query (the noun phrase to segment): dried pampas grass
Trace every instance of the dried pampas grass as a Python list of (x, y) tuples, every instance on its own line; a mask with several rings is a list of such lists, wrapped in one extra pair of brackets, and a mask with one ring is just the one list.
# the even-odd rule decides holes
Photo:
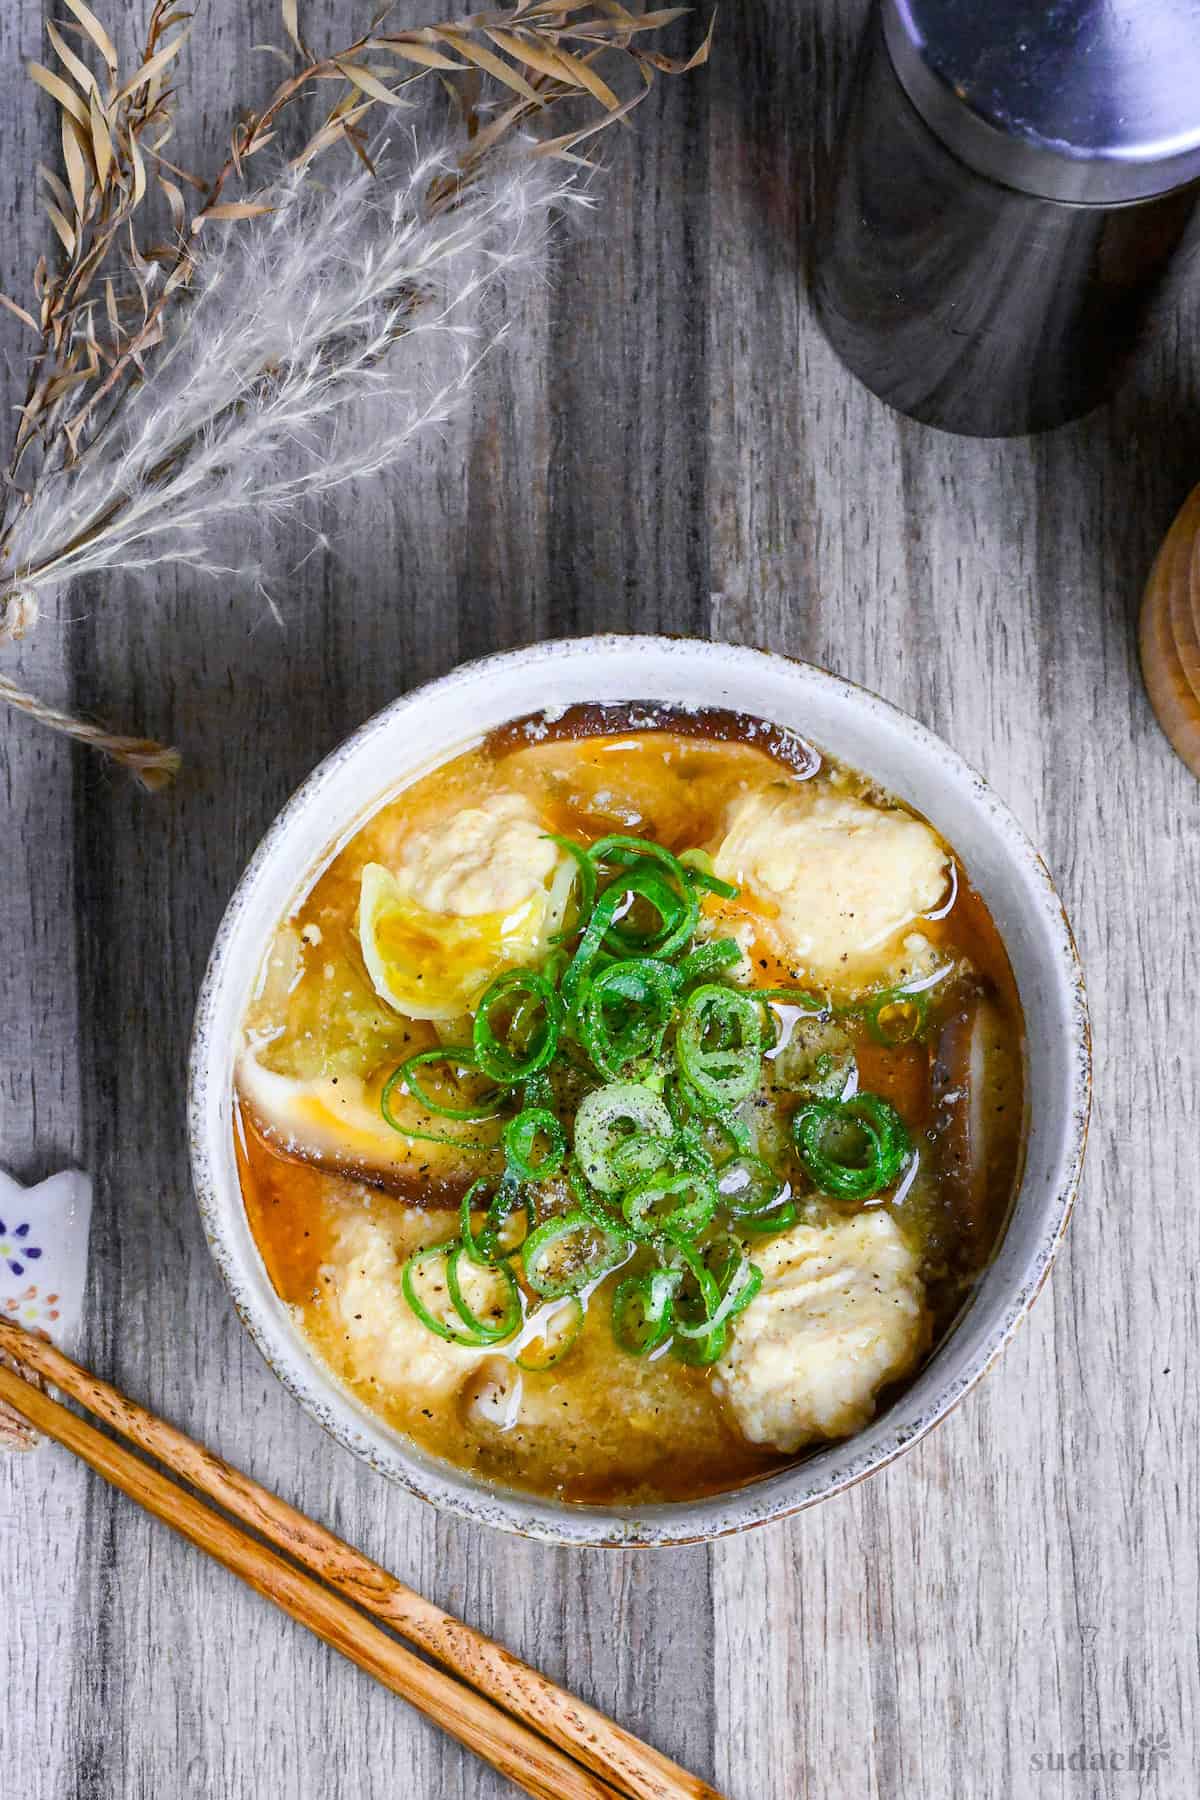
[[(615, 0), (542, 0), (409, 33), (373, 29), (338, 56), (316, 57), (308, 47), (293, 0), (283, 0), (283, 22), (302, 67), (235, 130), (228, 159), (207, 183), (166, 160), (174, 97), (163, 84), (190, 27), (158, 0), (138, 68), (123, 81), (113, 43), (83, 0), (67, 0), (97, 70), (47, 27), (64, 72), (31, 71), (60, 107), (66, 181), (45, 170), (48, 216), (64, 248), (60, 268), (35, 271), (36, 315), (5, 301), (39, 337), (8, 470), (9, 498), (0, 532), (0, 642), (27, 634), (48, 596), (71, 579), (174, 562), (223, 574), (215, 548), (222, 523), (246, 514), (291, 514), (316, 494), (397, 465), (459, 406), (476, 368), (504, 334), (490, 323), (489, 295), (539, 277), (554, 215), (590, 204), (579, 184), (579, 143), (634, 107), (657, 71), (691, 67), (707, 58), (708, 42), (683, 63), (639, 47), (638, 37), (676, 19), (681, 8), (634, 16)], [(163, 746), (118, 736), (49, 706), (0, 675), (0, 699), (119, 758), (152, 787), (169, 779), (179, 759)], [(385, 139), (366, 137), (366, 114), (407, 105), (402, 89), (432, 72), (458, 87), (459, 121), (419, 133), (394, 120)], [(338, 96), (317, 129), (287, 163), (278, 152), (283, 113), (318, 82), (335, 82)], [(598, 101), (602, 112), (573, 131), (540, 141), (530, 131), (539, 114), (573, 95)], [(637, 69), (642, 87), (624, 101), (594, 65), (606, 51)], [(156, 188), (172, 218), (165, 244), (138, 240), (148, 193)], [(270, 145), (275, 173), (249, 178)], [(507, 96), (486, 108), (484, 83)]]
[[(274, 191), (271, 213), (220, 245), (210, 239), (193, 271), (190, 298), (147, 374), (76, 462), (41, 479), (15, 521), (11, 542), (25, 602), (71, 577), (179, 561), (216, 574), (229, 572), (210, 558), (210, 526), (241, 512), (276, 514), (292, 510), (313, 493), (370, 475), (402, 458), (421, 432), (449, 417), (481, 357), (499, 340), (484, 328), (484, 301), (493, 283), (521, 281), (540, 270), (551, 209), (583, 198), (544, 164), (510, 154), (472, 184), (454, 210), (429, 216), (421, 203), (431, 181), (455, 168), (450, 144), (422, 150), (389, 154), (376, 176), (350, 164), (316, 187), (294, 173)], [(298, 447), (305, 453), (298, 469), (290, 453)]]

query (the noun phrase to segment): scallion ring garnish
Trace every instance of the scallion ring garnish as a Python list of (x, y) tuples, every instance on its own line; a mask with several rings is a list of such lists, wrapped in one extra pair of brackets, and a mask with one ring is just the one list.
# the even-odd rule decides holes
[[(665, 1235), (673, 1240), (696, 1238), (712, 1220), (719, 1201), (716, 1187), (701, 1174), (664, 1170), (639, 1183), (622, 1197), (621, 1208), (630, 1233), (644, 1242)], [(656, 1211), (665, 1200), (675, 1203)]]
[(715, 1166), (714, 1159), (705, 1141), (701, 1127), (690, 1121), (686, 1121), (677, 1127), (672, 1147), (671, 1163), (677, 1168), (702, 1175), (711, 1181), (715, 1180)]
[(718, 1192), (728, 1211), (735, 1218), (755, 1217), (768, 1212), (786, 1198), (789, 1191), (788, 1186), (762, 1158), (750, 1152), (741, 1152), (720, 1168), (717, 1178)]
[[(517, 1367), (528, 1372), (541, 1372), (554, 1366), (563, 1359), (575, 1342), (583, 1325), (584, 1309), (578, 1297), (573, 1295), (558, 1303), (549, 1303), (544, 1310), (548, 1315), (541, 1329), (530, 1336), (526, 1346), (515, 1358)], [(526, 1330), (538, 1320), (535, 1314), (527, 1323)]]
[[(719, 1360), (734, 1321), (759, 1291), (762, 1277), (745, 1250), (748, 1239), (788, 1229), (800, 1213), (789, 1183), (758, 1152), (748, 1107), (772, 1058), (770, 1093), (799, 1089), (802, 1100), (791, 1121), (797, 1156), (816, 1186), (836, 1200), (867, 1200), (898, 1180), (912, 1146), (896, 1109), (872, 1092), (843, 1099), (854, 1051), (847, 1033), (813, 1023), (835, 1017), (829, 999), (800, 988), (750, 989), (725, 979), (745, 958), (733, 936), (697, 941), (701, 897), (735, 895), (701, 851), (677, 857), (662, 845), (615, 833), (586, 850), (568, 838), (551, 837), (575, 866), (560, 861), (548, 901), (552, 949), (536, 968), (506, 969), (491, 982), (475, 1009), (471, 1042), (421, 1050), (394, 1069), (381, 1091), (382, 1115), (398, 1134), (504, 1158), (502, 1176), (474, 1183), (461, 1200), (459, 1236), (410, 1256), (401, 1273), (404, 1299), (426, 1327), (450, 1343), (484, 1350), (520, 1334), (509, 1354), (529, 1372), (549, 1369), (567, 1353), (582, 1329), (586, 1295), (615, 1269), (637, 1258), (612, 1288), (612, 1331), (620, 1348), (641, 1357), (671, 1344), (675, 1355), (701, 1368)], [(923, 1030), (929, 1002), (899, 987), (867, 996), (851, 1009), (875, 1039), (892, 1048)], [(538, 1220), (536, 1189), (552, 1179), (569, 1189), (568, 1210)], [(446, 1132), (405, 1130), (402, 1113), (419, 1109), (447, 1122)], [(522, 1328), (520, 1275), (525, 1289), (549, 1304)], [(490, 1121), (495, 1143), (455, 1137), (468, 1121)]]
[(617, 1179), (617, 1187), (622, 1191), (651, 1175), (672, 1162), (678, 1146), (678, 1136), (662, 1136), (651, 1133), (636, 1133), (617, 1145), (610, 1157), (611, 1167)]
[(427, 1092), (416, 1074), (418, 1068), (440, 1065), (461, 1070), (477, 1072), (479, 1066), (473, 1046), (447, 1045), (416, 1053), (402, 1062), (385, 1083), (381, 1098), (381, 1109), (386, 1122), (398, 1132), (404, 1134), (407, 1128), (392, 1113), (392, 1101), (397, 1088), (407, 1091), (426, 1111), (452, 1120), (476, 1122), (495, 1117), (503, 1103), (503, 1095), (493, 1091), (469, 1107), (449, 1106)]
[(525, 1281), (544, 1299), (555, 1299), (574, 1293), (606, 1274), (626, 1257), (631, 1247), (630, 1239), (612, 1227), (600, 1225), (581, 1209), (548, 1218), (529, 1235), (522, 1250)]
[[(524, 1196), (519, 1182), (510, 1170), (505, 1173), (486, 1209), (484, 1224), (477, 1234), (472, 1229), (471, 1212), (482, 1206), (481, 1196), (490, 1184), (483, 1178), (473, 1183), (460, 1201), (460, 1232), (463, 1245), (470, 1259), (482, 1265), (490, 1265), (510, 1259), (521, 1247), (533, 1225), (532, 1208)], [(502, 1244), (501, 1236), (510, 1219), (520, 1210), (525, 1212), (526, 1228), (521, 1237)]]
[[(623, 870), (599, 899), (592, 917), (603, 925), (602, 935), (614, 951), (637, 949), (652, 955), (669, 957), (688, 943), (699, 920), (699, 902), (679, 860), (661, 845), (621, 834), (613, 834), (593, 844), (590, 854), (594, 863), (611, 862)], [(622, 922), (639, 899), (657, 914), (658, 924), (648, 929)]]
[(628, 1276), (617, 1285), (613, 1296), (611, 1320), (613, 1333), (619, 1346), (633, 1356), (645, 1356), (662, 1344), (671, 1333), (674, 1320), (673, 1296), (681, 1278), (681, 1271), (657, 1268), (643, 1274)]
[(806, 989), (781, 987), (777, 988), (756, 988), (750, 991), (758, 1002), (773, 1002), (794, 1006), (817, 1017), (832, 1016), (833, 1008), (830, 998)]
[(587, 852), (595, 865), (608, 863), (625, 869), (640, 861), (649, 861), (657, 864), (667, 872), (681, 888), (685, 878), (684, 862), (665, 847), (650, 840), (627, 834), (614, 833), (597, 840)]
[(546, 838), (570, 856), (575, 862), (575, 875), (579, 888), (577, 904), (578, 920), (581, 925), (589, 917), (594, 904), (597, 888), (597, 877), (595, 865), (588, 851), (572, 839), (553, 833), (545, 833)]
[[(520, 1326), (522, 1315), (521, 1294), (514, 1275), (506, 1261), (484, 1264), (468, 1254), (466, 1242), (459, 1242), (448, 1256), (446, 1267), (447, 1286), (452, 1304), (467, 1329), (479, 1344), (497, 1344), (512, 1336)], [(498, 1283), (501, 1291), (498, 1303), (486, 1302), (483, 1313), (474, 1307), (463, 1289), (460, 1271), (464, 1257), (491, 1282)]]
[[(401, 1290), (409, 1307), (424, 1326), (445, 1341), (464, 1347), (475, 1348), (498, 1342), (520, 1323), (520, 1296), (510, 1272), (506, 1268), (499, 1276), (506, 1285), (505, 1318), (512, 1317), (508, 1331), (499, 1332), (497, 1327), (485, 1324), (471, 1308), (461, 1309), (456, 1295), (462, 1292), (456, 1265), (453, 1287), (451, 1283), (450, 1269), (456, 1255), (464, 1249), (461, 1240), (453, 1239), (448, 1242), (424, 1247), (413, 1253), (406, 1261), (401, 1272)], [(444, 1259), (443, 1284), (437, 1291), (447, 1293), (455, 1318), (440, 1317), (429, 1307), (417, 1288), (417, 1273), (438, 1258)]]
[[(631, 950), (665, 957), (670, 956), (690, 939), (698, 916), (698, 905), (692, 892), (685, 884), (682, 890), (670, 885), (650, 861), (641, 861), (622, 874), (603, 892), (592, 918), (604, 926), (602, 943), (615, 954), (628, 954)], [(652, 910), (658, 923), (642, 926), (637, 924), (633, 915), (638, 903)]]
[(799, 1158), (819, 1189), (835, 1199), (868, 1200), (895, 1182), (912, 1146), (909, 1134), (896, 1109), (880, 1096), (864, 1091), (847, 1100), (815, 1099), (803, 1104), (792, 1117), (793, 1134)]
[(706, 1128), (720, 1131), (737, 1154), (744, 1154), (750, 1151), (753, 1141), (753, 1136), (749, 1125), (734, 1111), (727, 1109), (717, 1109), (710, 1112), (705, 1121)]
[(927, 993), (890, 990), (872, 997), (865, 1009), (865, 1020), (871, 1036), (883, 1046), (894, 1048), (916, 1040), (924, 1029), (929, 1009), (929, 999)]
[(674, 1010), (675, 988), (668, 965), (650, 957), (616, 961), (585, 979), (579, 998), (575, 1022), (578, 1037), (597, 1071), (617, 1080), (633, 1060), (658, 1055)]
[(522, 1086), (522, 1104), (525, 1109), (544, 1108), (548, 1109), (552, 1104), (554, 1096), (553, 1084), (545, 1070), (538, 1072), (526, 1079)]
[[(527, 1106), (504, 1126), (501, 1137), (509, 1168), (521, 1181), (534, 1182), (547, 1179), (558, 1173), (565, 1159), (567, 1148), (566, 1135), (562, 1125), (554, 1113), (545, 1108)], [(534, 1149), (539, 1139), (543, 1139), (545, 1147), (535, 1161)]]
[(682, 958), (676, 966), (676, 972), (680, 985), (684, 986), (695, 980), (707, 978), (742, 962), (743, 952), (740, 945), (733, 938), (722, 938), (701, 945)]
[(712, 856), (701, 849), (689, 849), (680, 853), (679, 861), (690, 881), (695, 885), (722, 898), (733, 899), (739, 895), (740, 889), (716, 876)]
[(615, 1152), (629, 1139), (638, 1137), (669, 1138), (673, 1135), (673, 1121), (665, 1102), (647, 1087), (634, 1082), (619, 1082), (609, 1084), (585, 1096), (578, 1106), (575, 1122), (575, 1152), (582, 1174), (588, 1183), (603, 1194), (618, 1193), (627, 1183), (614, 1164)]
[(629, 1235), (622, 1214), (602, 1196), (591, 1190), (584, 1181), (571, 1181), (570, 1185), (577, 1204), (577, 1209), (585, 1214), (599, 1229), (623, 1238)]
[(601, 956), (605, 935), (611, 923), (611, 915), (616, 909), (621, 895), (615, 894), (611, 903), (606, 905), (607, 895), (592, 910), (571, 960), (560, 979), (559, 990), (565, 1006), (572, 1011), (575, 1007), (580, 987)]
[(759, 1082), (762, 1058), (762, 1014), (750, 993), (712, 983), (694, 989), (683, 1004), (676, 1036), (676, 1056), (684, 1081), (709, 1106), (728, 1107), (748, 1097)]
[[(562, 1003), (549, 981), (534, 971), (525, 968), (508, 971), (492, 982), (478, 1003), (473, 1026), (473, 1049), (477, 1066), (494, 1080), (509, 1085), (525, 1080), (546, 1068), (555, 1055), (562, 1021)], [(498, 1037), (492, 1022), (493, 1013), (503, 1005), (511, 1009), (504, 1037)]]
[(799, 1215), (795, 1200), (785, 1191), (779, 1202), (771, 1208), (758, 1213), (737, 1215), (737, 1230), (744, 1235), (764, 1236), (786, 1230), (796, 1223)]
[(672, 1244), (672, 1253), (683, 1266), (680, 1279), (686, 1284), (686, 1275), (690, 1275), (695, 1291), (690, 1295), (683, 1284), (675, 1299), (676, 1333), (673, 1352), (679, 1359), (697, 1366), (706, 1366), (718, 1360), (727, 1343), (727, 1323), (715, 1319), (723, 1298), (717, 1280), (698, 1251), (684, 1240)]
[[(711, 1266), (712, 1249), (705, 1253), (705, 1265), (713, 1277), (717, 1292), (717, 1303), (712, 1313), (696, 1323), (675, 1322), (679, 1338), (697, 1340), (716, 1337), (728, 1320), (744, 1311), (762, 1287), (763, 1272), (741, 1252), (734, 1242), (716, 1271)], [(702, 1292), (705, 1299), (710, 1295), (706, 1287)]]

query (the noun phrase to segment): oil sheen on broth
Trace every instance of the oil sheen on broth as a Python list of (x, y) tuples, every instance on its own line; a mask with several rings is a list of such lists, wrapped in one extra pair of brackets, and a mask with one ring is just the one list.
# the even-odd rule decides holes
[[(238, 1061), (237, 1151), (247, 1213), (273, 1284), (318, 1355), (362, 1402), (428, 1451), (495, 1482), (581, 1503), (677, 1500), (733, 1488), (863, 1426), (914, 1373), (951, 1324), (996, 1244), (1020, 1174), (1024, 1117), (1022, 1027), (1014, 981), (996, 928), (947, 844), (893, 798), (784, 731), (737, 715), (632, 706), (521, 720), (443, 764), (380, 805), (309, 885), (267, 950)], [(549, 983), (551, 998), (521, 977), (490, 1002), (482, 1058), (442, 1050), (478, 1044), (478, 1002), (496, 978), (519, 968)], [(524, 1080), (498, 1078), (537, 1061), (553, 1037), (552, 1056)], [(459, 1203), (476, 1182), (465, 1249)]]

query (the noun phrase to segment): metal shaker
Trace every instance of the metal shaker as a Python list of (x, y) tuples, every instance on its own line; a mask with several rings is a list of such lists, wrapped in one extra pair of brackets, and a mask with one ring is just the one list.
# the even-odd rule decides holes
[(1001, 436), (1040, 431), (1080, 416), (1104, 400), (1114, 386), (1169, 275), (1200, 266), (1200, 0), (876, 0), (819, 198), (811, 286), (822, 327), (845, 363), (874, 393), (910, 417), (960, 434)]

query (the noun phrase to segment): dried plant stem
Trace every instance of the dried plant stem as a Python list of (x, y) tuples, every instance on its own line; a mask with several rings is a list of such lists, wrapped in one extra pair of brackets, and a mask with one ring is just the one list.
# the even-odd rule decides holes
[[(175, 0), (154, 0), (137, 67), (127, 76), (108, 33), (85, 0), (66, 0), (82, 56), (52, 21), (46, 28), (57, 66), (30, 65), (30, 76), (60, 109), (62, 174), (41, 168), (47, 216), (64, 250), (57, 269), (38, 259), (32, 311), (0, 294), (0, 302), (38, 336), (0, 505), (0, 643), (30, 631), (46, 589), (75, 577), (174, 561), (225, 574), (207, 539), (232, 514), (284, 515), (318, 492), (373, 474), (406, 453), (415, 437), (451, 416), (482, 356), (503, 334), (480, 329), (482, 298), (495, 281), (537, 268), (551, 208), (580, 200), (572, 182), (549, 175), (549, 162), (584, 163), (576, 147), (633, 111), (659, 72), (680, 73), (707, 61), (712, 30), (688, 58), (671, 58), (642, 44), (688, 9), (672, 6), (635, 14), (618, 0), (529, 0), (409, 30), (387, 30), (388, 3), (354, 42), (330, 56), (310, 49), (294, 0), (281, 0), (282, 25), (298, 63), (257, 112), (243, 113), (216, 173), (202, 179), (165, 158), (177, 98), (166, 83), (193, 24)], [(363, 120), (375, 109), (409, 109), (404, 90), (435, 73), (457, 98), (468, 129), (430, 156), (413, 149), (394, 191), (377, 174)], [(0, 677), (0, 700), (130, 766), (147, 786), (163, 785), (179, 763), (175, 751), (74, 718)], [(334, 90), (333, 106), (297, 156), (251, 187), (248, 164), (279, 139), (285, 112), (320, 82)], [(570, 98), (595, 101), (600, 111), (574, 130), (533, 143), (524, 127)], [(157, 194), (171, 215), (165, 242), (144, 239), (145, 201)], [(637, 72), (641, 88), (623, 100), (596, 66), (604, 59)], [(358, 165), (310, 180), (310, 165), (338, 144), (352, 150)], [(501, 106), (481, 106), (483, 82), (506, 96)], [(366, 417), (372, 422), (369, 447), (352, 440)], [(296, 449), (306, 462), (295, 474), (280, 465)]]
[(111, 758), (132, 772), (146, 790), (157, 791), (169, 785), (181, 766), (179, 751), (148, 739), (114, 733), (55, 707), (22, 689), (8, 678), (0, 674), (0, 700), (37, 721)]

